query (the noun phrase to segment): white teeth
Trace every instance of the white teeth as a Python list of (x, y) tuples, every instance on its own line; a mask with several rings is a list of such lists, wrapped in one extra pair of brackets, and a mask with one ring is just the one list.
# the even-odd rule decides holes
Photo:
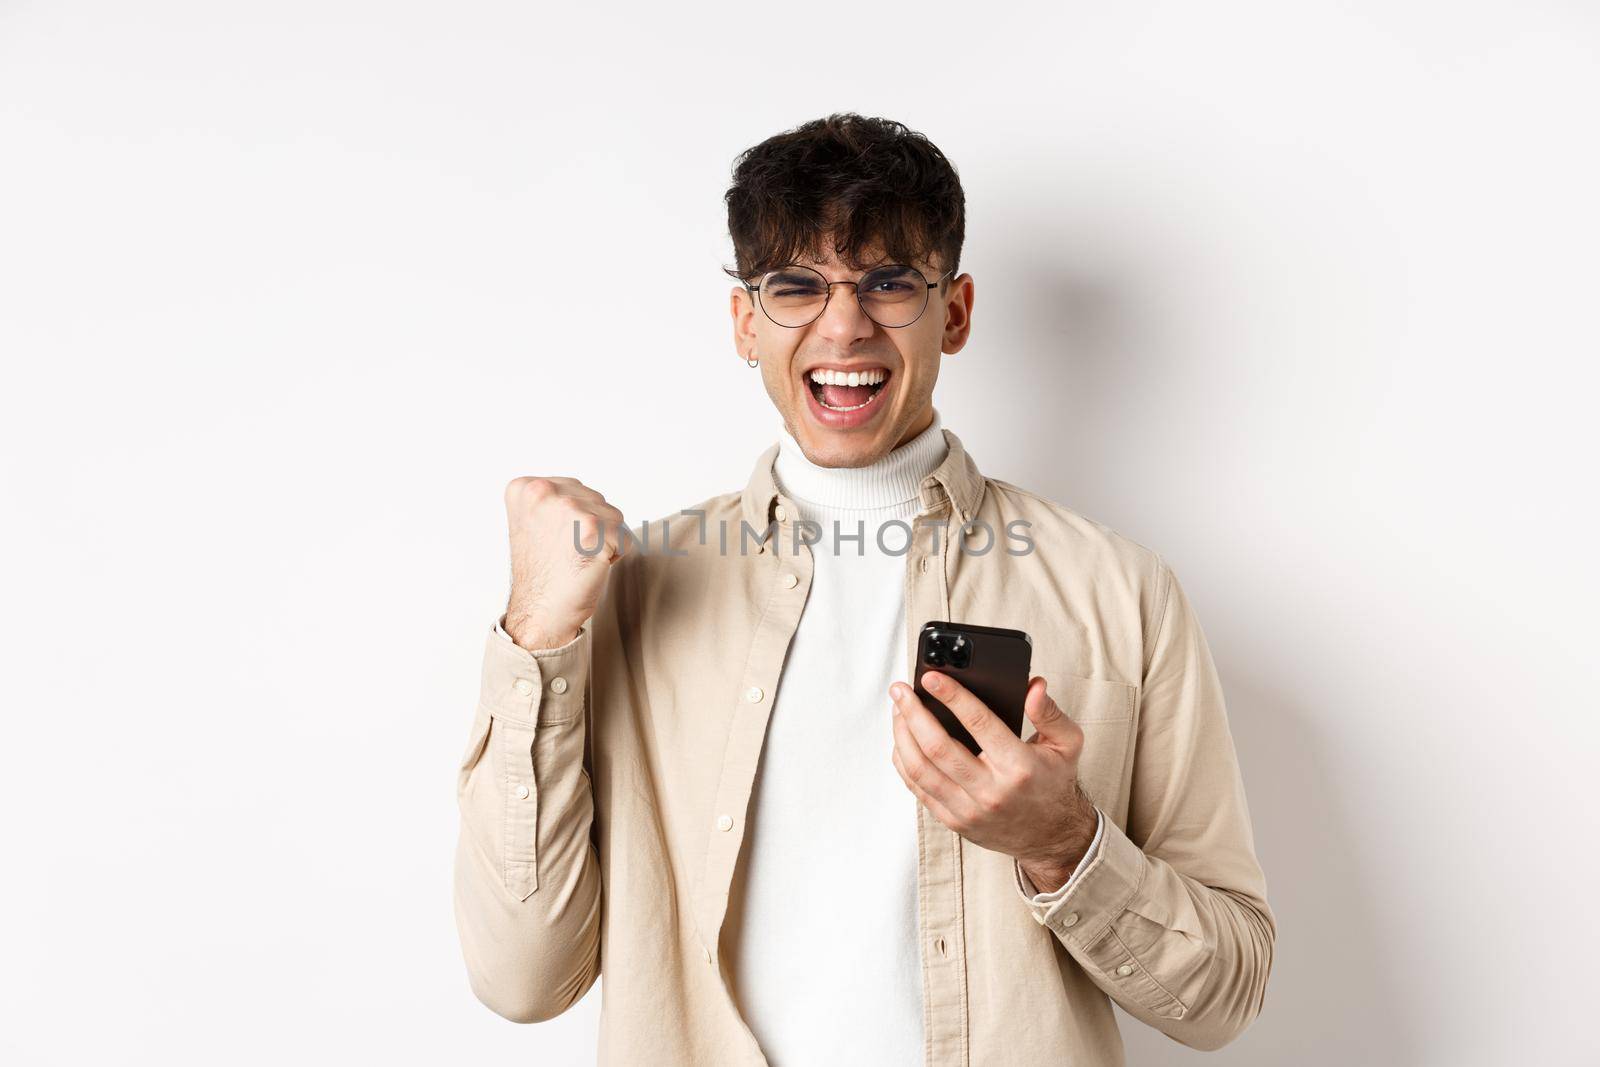
[[(888, 372), (880, 368), (849, 372), (821, 368), (810, 371), (809, 378), (817, 384), (846, 386), (879, 385), (886, 381)], [(847, 407), (836, 407), (823, 402), (819, 396), (817, 401), (830, 410), (843, 412), (856, 410), (874, 402), (880, 393), (875, 393), (862, 403)]]
[(809, 373), (811, 380), (820, 384), (843, 385), (855, 386), (880, 384), (887, 379), (887, 371), (876, 368), (857, 372), (846, 372), (829, 369), (815, 369)]

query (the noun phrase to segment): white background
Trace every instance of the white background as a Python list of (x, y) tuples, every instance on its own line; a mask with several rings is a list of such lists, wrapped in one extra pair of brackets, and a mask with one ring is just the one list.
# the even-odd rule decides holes
[[(600, 987), (560, 1020), (518, 1028), (477, 1005), (466, 985), (449, 904), (455, 768), (467, 738), (483, 635), (505, 601), (504, 482), (526, 472), (581, 476), (637, 521), (741, 485), (779, 420), (729, 338), (723, 193), (739, 150), (833, 109), (890, 116), (930, 135), (961, 171), (976, 292), (973, 341), (945, 364), (935, 402), (987, 473), (1029, 486), (1163, 553), (1186, 584), (1219, 664), (1280, 933), (1265, 1011), (1250, 1032), (1205, 1062), (1258, 1065), (1594, 1063), (1597, 859), (1594, 494), (1600, 24), (1584, 3), (961, 5), (571, 5), (309, 2), (111, 4), (0, 1), (0, 582), (5, 742), (0, 747), (0, 1058), (20, 1063), (592, 1063)], [(1131, 1064), (1199, 1063), (1199, 1055), (1122, 1016)], [(641, 267), (654, 279), (641, 300), (621, 302), (614, 280)]]

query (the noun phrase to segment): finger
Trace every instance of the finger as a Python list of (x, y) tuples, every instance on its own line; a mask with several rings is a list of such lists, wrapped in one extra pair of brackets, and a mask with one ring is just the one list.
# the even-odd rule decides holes
[(593, 512), (619, 524), (625, 522), (622, 512), (602, 495), (596, 491), (583, 487), (583, 494), (575, 499), (580, 499), (585, 509)]
[(585, 568), (597, 562), (609, 564), (621, 554), (623, 547), (618, 526), (602, 515), (590, 510), (579, 509), (569, 512), (566, 521), (570, 523), (572, 543), (579, 553), (574, 562), (576, 567)]
[[(948, 732), (908, 684), (896, 683), (891, 690), (901, 714), (897, 718), (902, 719), (918, 756), (926, 760), (958, 789), (972, 797), (977, 797), (994, 773)], [(948, 806), (954, 803), (953, 798), (935, 791)], [(909, 760), (911, 753), (903, 753)]]
[(901, 761), (898, 748), (892, 751), (892, 761), (903, 782), (918, 800), (948, 828), (959, 831), (962, 825), (943, 804), (909, 777)]
[(614, 559), (623, 554), (626, 548), (635, 547), (630, 538), (625, 544), (622, 534), (622, 529), (626, 524), (625, 518), (622, 512), (609, 504), (594, 505), (593, 511), (600, 519), (605, 535), (609, 558)]
[(1074, 740), (1074, 735), (1082, 730), (1066, 715), (1047, 692), (1047, 680), (1040, 675), (1030, 679), (1024, 706), (1025, 713), (1036, 729), (1035, 737), (1054, 744), (1071, 744)]
[(626, 524), (624, 514), (612, 505), (597, 500), (592, 496), (573, 506), (569, 519), (574, 525), (579, 544), (588, 548), (603, 540), (604, 549), (596, 548), (584, 561), (599, 559), (606, 562), (613, 562), (627, 550), (639, 547), (632, 539), (623, 539), (623, 528)]
[[(969, 819), (978, 813), (972, 796), (932, 761), (914, 735), (904, 710), (892, 717), (896, 753), (906, 773), (921, 788), (935, 799), (954, 817)], [(944, 738), (945, 742), (961, 747), (935, 721), (933, 725)], [(908, 686), (899, 685), (904, 690), (915, 703), (915, 696)], [(922, 713), (931, 717), (923, 706)]]
[(979, 744), (982, 756), (999, 765), (1004, 765), (1008, 759), (1015, 756), (1021, 741), (1001, 719), (975, 694), (950, 675), (937, 671), (929, 671), (922, 675), (923, 686), (952, 712)]

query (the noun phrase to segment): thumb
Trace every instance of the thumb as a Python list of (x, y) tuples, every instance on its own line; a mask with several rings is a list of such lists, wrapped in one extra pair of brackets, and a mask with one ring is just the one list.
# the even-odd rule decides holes
[(1051, 742), (1066, 740), (1071, 728), (1071, 722), (1047, 692), (1047, 682), (1043, 676), (1036, 676), (1030, 680), (1023, 709), (1037, 732), (1032, 740)]

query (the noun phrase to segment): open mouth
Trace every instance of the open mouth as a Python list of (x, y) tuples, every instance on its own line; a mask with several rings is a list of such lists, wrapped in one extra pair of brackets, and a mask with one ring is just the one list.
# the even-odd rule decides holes
[(814, 398), (821, 407), (829, 411), (843, 413), (860, 411), (872, 404), (884, 389), (891, 374), (884, 368), (871, 368), (861, 371), (845, 371), (817, 368), (808, 373), (808, 384)]

